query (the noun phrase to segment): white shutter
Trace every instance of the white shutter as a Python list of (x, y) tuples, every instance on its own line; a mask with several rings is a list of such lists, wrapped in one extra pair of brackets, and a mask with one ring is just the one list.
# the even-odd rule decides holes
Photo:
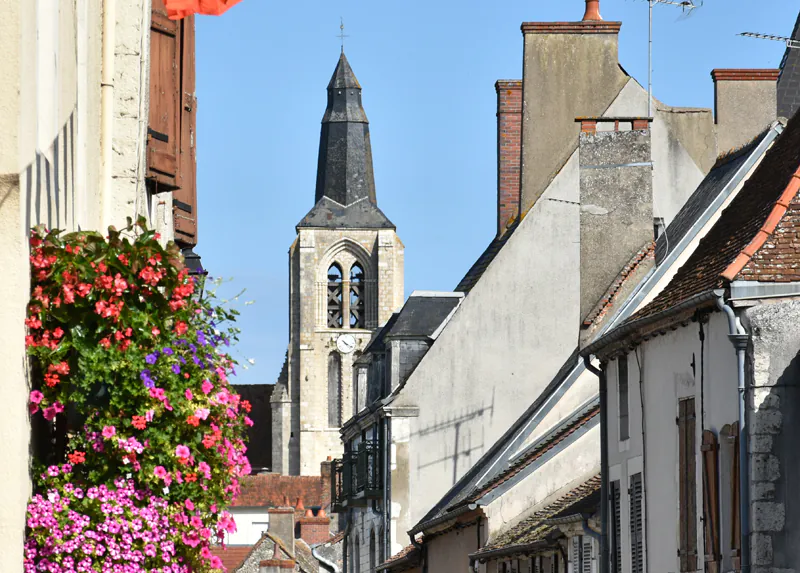
[(571, 573), (581, 573), (580, 568), (580, 556), (581, 550), (582, 536), (574, 536), (570, 539), (572, 540), (570, 560), (571, 565), (570, 568)]
[(581, 573), (592, 573), (592, 554), (593, 554), (592, 550), (593, 546), (592, 539), (587, 536), (583, 536), (582, 552)]
[(556, 554), (552, 554), (550, 558), (550, 573), (558, 573), (557, 568), (557, 559)]
[(630, 513), (631, 573), (644, 573), (643, 550), (643, 520), (642, 495), (643, 491), (642, 484), (642, 476), (640, 472), (631, 476), (629, 493), (630, 501)]
[(534, 573), (543, 573), (541, 572), (540, 561), (540, 557), (538, 556), (534, 556), (536, 557), (532, 557), (533, 567), (533, 569)]

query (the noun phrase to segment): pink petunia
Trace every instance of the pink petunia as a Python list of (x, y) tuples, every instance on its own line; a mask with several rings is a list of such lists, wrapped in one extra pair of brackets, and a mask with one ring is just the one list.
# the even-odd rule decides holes
[(191, 500), (192, 499), (187, 498), (184, 504), (187, 510), (192, 511), (194, 511), (195, 507), (195, 506)]
[(202, 420), (206, 420), (209, 414), (210, 414), (210, 410), (207, 408), (199, 408), (195, 411), (194, 415), (199, 419)]
[(116, 428), (113, 426), (105, 426), (102, 431), (102, 435), (105, 439), (109, 439), (115, 435), (116, 433)]
[(165, 478), (167, 474), (166, 469), (162, 466), (157, 466), (154, 470), (154, 475), (160, 479), (164, 479)]
[(188, 447), (184, 445), (178, 445), (175, 451), (175, 455), (180, 458), (189, 458), (190, 456), (190, 451)]
[(193, 395), (190, 389), (187, 388), (185, 391), (185, 398), (190, 401), (193, 399)]
[(201, 388), (204, 394), (208, 395), (214, 387), (212, 383), (208, 380), (204, 380), (201, 386)]
[(33, 390), (30, 394), (30, 402), (34, 404), (40, 404), (44, 397), (43, 393), (37, 390)]

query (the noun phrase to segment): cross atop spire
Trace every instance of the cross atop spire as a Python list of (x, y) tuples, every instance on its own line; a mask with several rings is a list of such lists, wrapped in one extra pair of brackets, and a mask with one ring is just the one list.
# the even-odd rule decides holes
[(343, 18), (340, 18), (340, 34), (337, 36), (340, 38), (341, 44), (341, 52), (344, 53), (344, 39), (350, 36), (344, 34), (344, 31), (345, 27), (343, 22)]

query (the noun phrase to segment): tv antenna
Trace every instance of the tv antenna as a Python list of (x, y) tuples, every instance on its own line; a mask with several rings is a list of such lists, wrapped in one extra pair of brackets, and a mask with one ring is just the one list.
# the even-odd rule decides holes
[(745, 32), (738, 34), (740, 36), (784, 42), (788, 49), (800, 49), (800, 40), (796, 40), (789, 37), (764, 34), (748, 32)]
[(653, 28), (653, 7), (657, 4), (664, 4), (681, 8), (684, 14), (689, 15), (697, 8), (703, 6), (703, 0), (647, 0), (649, 5), (649, 27), (648, 50), (648, 117), (653, 117), (652, 100), (652, 73), (653, 69), (652, 60)]

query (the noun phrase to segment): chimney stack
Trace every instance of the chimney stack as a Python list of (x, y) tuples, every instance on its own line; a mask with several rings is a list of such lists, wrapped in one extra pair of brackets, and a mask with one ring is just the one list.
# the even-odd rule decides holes
[(498, 80), (495, 85), (497, 96), (498, 193), (497, 218), (497, 237), (502, 236), (510, 225), (520, 217), (521, 166), (522, 154), (522, 80)]
[(295, 510), (291, 507), (283, 507), (279, 508), (269, 508), (267, 511), (269, 515), (269, 531), (274, 537), (278, 538), (289, 551), (294, 555), (295, 523)]
[[(575, 120), (581, 124), (579, 140), (580, 188), (580, 315), (584, 329), (591, 328), (591, 321), (587, 328), (587, 317), (597, 314), (596, 307), (608, 293), (612, 284), (645, 247), (649, 246), (653, 240), (652, 176), (650, 119), (639, 117), (585, 117)], [(582, 330), (582, 344), (585, 334)]]
[(586, 8), (584, 16), (582, 21), (601, 21), (602, 17), (599, 11), (600, 0), (586, 0)]
[(567, 22), (528, 22), (521, 24), (524, 40), (523, 69), (524, 108), (522, 134), (521, 191), (520, 212), (525, 213), (532, 207), (553, 179), (563, 168), (575, 150), (579, 129), (574, 122), (576, 117), (582, 115), (599, 116), (606, 111), (630, 79), (620, 67), (618, 57), (618, 39), (621, 23), (601, 20), (598, 0), (588, 0), (582, 21)]
[(259, 566), (258, 573), (284, 573), (290, 570), (294, 570), (296, 564), (294, 560), (283, 554), (284, 553), (279, 547), (276, 542), (274, 545), (272, 558), (260, 561)]
[(310, 546), (327, 541), (331, 537), (330, 532), (330, 519), (326, 514), (324, 509), (320, 509), (316, 517), (310, 508), (304, 516), (298, 520), (299, 528), (299, 537), (304, 540)]
[(717, 128), (717, 146), (720, 154), (739, 147), (747, 143), (769, 126), (777, 117), (777, 83), (780, 73), (779, 69), (714, 69), (711, 73), (714, 82), (715, 104), (715, 121)]

